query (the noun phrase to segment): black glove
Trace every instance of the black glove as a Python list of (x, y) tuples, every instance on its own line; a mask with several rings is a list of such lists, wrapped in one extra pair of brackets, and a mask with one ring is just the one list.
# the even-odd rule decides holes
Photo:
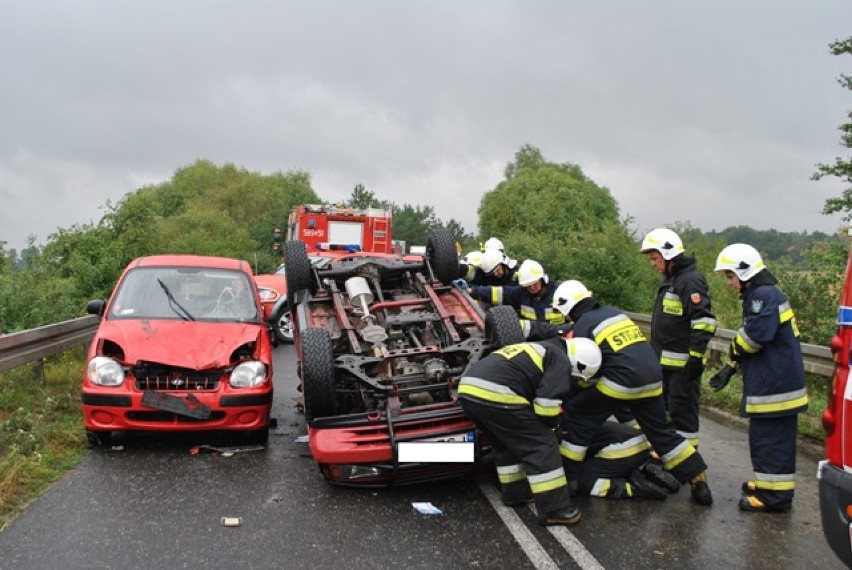
[(714, 391), (718, 391), (726, 387), (737, 369), (730, 365), (725, 365), (715, 374), (709, 379), (709, 384)]
[(687, 361), (684, 371), (688, 380), (700, 380), (704, 371), (704, 366), (703, 359), (699, 357), (690, 356)]
[(556, 330), (559, 336), (563, 337), (569, 332), (573, 329), (573, 323), (564, 323), (556, 326)]

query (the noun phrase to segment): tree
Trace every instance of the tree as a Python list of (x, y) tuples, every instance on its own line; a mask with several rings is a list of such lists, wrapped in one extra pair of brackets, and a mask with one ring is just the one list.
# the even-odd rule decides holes
[[(848, 186), (839, 198), (830, 198), (826, 200), (822, 213), (827, 215), (839, 212), (844, 212), (843, 221), (852, 221), (852, 157), (847, 156), (846, 158), (836, 157), (834, 164), (818, 164), (818, 169), (812, 176), (812, 180), (818, 180), (826, 176), (834, 176), (845, 182)], [(848, 54), (852, 55), (852, 36), (843, 40), (839, 40), (829, 44), (832, 55)], [(839, 127), (841, 134), (841, 144), (847, 148), (852, 148), (852, 110), (846, 115), (850, 120)], [(838, 83), (847, 89), (852, 90), (852, 75), (841, 74)]]
[(545, 160), (538, 148), (525, 144), (515, 155), (515, 161), (506, 167), (504, 180), (483, 196), (479, 208), (479, 235), (482, 240), (492, 236), (501, 238), (510, 257), (520, 259), (529, 258), (540, 261), (551, 278), (562, 280), (573, 278), (583, 281), (602, 300), (632, 311), (649, 310), (657, 280), (651, 268), (638, 252), (638, 245), (628, 225), (630, 220), (621, 220), (617, 204), (607, 188), (599, 186), (586, 176), (579, 166), (568, 163), (555, 163)]

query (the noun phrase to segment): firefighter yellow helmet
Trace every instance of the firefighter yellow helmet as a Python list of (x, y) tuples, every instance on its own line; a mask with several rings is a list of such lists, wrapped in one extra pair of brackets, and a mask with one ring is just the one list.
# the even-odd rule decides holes
[(591, 297), (592, 293), (586, 288), (584, 284), (577, 280), (569, 280), (560, 284), (554, 292), (552, 305), (564, 315), (567, 316), (577, 303), (582, 299)]
[(724, 248), (718, 255), (715, 268), (715, 272), (727, 271), (731, 271), (735, 273), (740, 281), (748, 281), (766, 267), (758, 251), (753, 247), (749, 245), (741, 243), (735, 243)]
[(532, 285), (542, 279), (547, 283), (548, 279), (541, 264), (534, 260), (528, 259), (521, 263), (516, 274), (517, 280), (521, 286), (527, 286)]
[(642, 242), (640, 251), (644, 253), (654, 250), (658, 251), (665, 260), (669, 260), (684, 252), (683, 242), (676, 232), (666, 228), (656, 228), (648, 233), (645, 237)]
[(487, 274), (491, 274), (498, 265), (506, 263), (505, 255), (500, 251), (496, 249), (487, 249), (482, 254), (481, 263), (480, 268)]
[(572, 376), (583, 380), (587, 380), (596, 375), (602, 365), (602, 354), (597, 344), (589, 338), (577, 337), (566, 340), (566, 349), (572, 365)]

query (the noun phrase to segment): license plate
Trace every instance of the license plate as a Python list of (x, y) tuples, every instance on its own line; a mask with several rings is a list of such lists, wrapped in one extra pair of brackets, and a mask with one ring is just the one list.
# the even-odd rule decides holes
[(399, 442), (397, 449), (399, 462), (408, 463), (470, 463), (474, 462), (475, 450), (474, 437), (472, 432), (426, 438), (411, 442)]
[(209, 419), (212, 412), (210, 407), (200, 402), (194, 395), (190, 394), (184, 398), (150, 390), (143, 391), (142, 402), (143, 405), (162, 410), (198, 419)]

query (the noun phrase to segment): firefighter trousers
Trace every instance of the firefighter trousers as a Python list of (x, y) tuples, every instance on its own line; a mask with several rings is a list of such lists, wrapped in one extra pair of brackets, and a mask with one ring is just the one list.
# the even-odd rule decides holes
[(690, 380), (683, 369), (676, 369), (663, 367), (663, 396), (671, 422), (677, 432), (691, 443), (694, 447), (698, 447), (700, 382), (701, 377)]
[(483, 433), (491, 445), (501, 485), (501, 491), (504, 501), (509, 501), (531, 491), (539, 515), (571, 508), (572, 502), (559, 451), (557, 433), (535, 415), (531, 406), (515, 407), (493, 405), (462, 397), (460, 401), (462, 407)]
[(638, 430), (610, 421), (605, 421), (595, 433), (578, 474), (578, 492), (583, 494), (614, 499), (626, 498), (630, 496), (627, 490), (627, 477), (650, 459), (649, 445), (645, 436)]
[(752, 464), (754, 471), (756, 490), (752, 493), (768, 507), (784, 509), (791, 506), (793, 499), (795, 486), (796, 454), (798, 415), (770, 418), (751, 417), (749, 425), (749, 444)]
[(563, 422), (567, 429), (568, 434), (562, 445), (561, 453), (568, 459), (567, 465), (571, 466), (567, 471), (568, 477), (576, 477), (595, 432), (609, 416), (627, 405), (653, 448), (660, 456), (665, 468), (682, 483), (687, 482), (707, 469), (706, 464), (701, 456), (690, 443), (677, 433), (667, 418), (662, 396), (633, 399), (619, 399), (613, 398), (592, 387), (585, 390), (564, 404)]

